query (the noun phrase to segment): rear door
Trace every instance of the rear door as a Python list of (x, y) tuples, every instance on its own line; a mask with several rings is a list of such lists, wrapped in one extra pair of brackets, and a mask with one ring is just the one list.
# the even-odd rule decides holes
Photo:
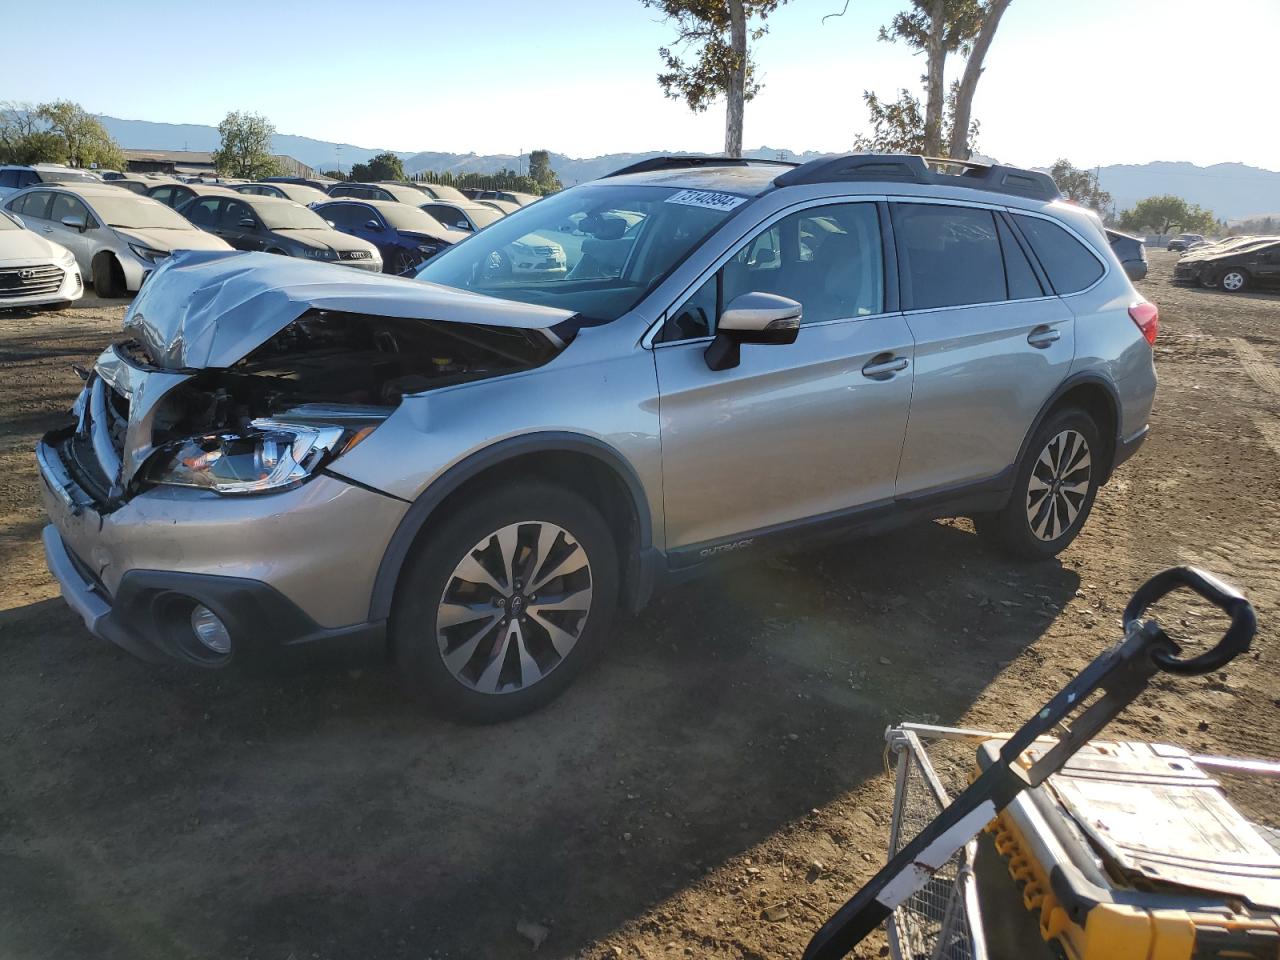
[(1280, 286), (1280, 244), (1275, 244), (1260, 251), (1257, 256), (1251, 270), (1255, 278), (1261, 285), (1272, 286)]
[(914, 388), (896, 485), (899, 497), (939, 492), (984, 481), (1002, 482), (1008, 480), (1022, 443), (1041, 407), (1069, 372), (1074, 355), (1074, 317), (1067, 305), (1045, 287), (1041, 274), (1034, 269), (1030, 251), (998, 208), (942, 201), (901, 201), (891, 204), (906, 319), (916, 343)]
[[(747, 240), (683, 302), (673, 305), (654, 350), (659, 386), (667, 549), (677, 564), (733, 548), (733, 541), (891, 499), (911, 394), (913, 342), (903, 316), (887, 306), (880, 208), (876, 201), (824, 202), (778, 216)], [(738, 367), (711, 371), (704, 357), (720, 313), (735, 296), (752, 291), (778, 294), (801, 302), (804, 311), (799, 336), (793, 345), (743, 346)]]

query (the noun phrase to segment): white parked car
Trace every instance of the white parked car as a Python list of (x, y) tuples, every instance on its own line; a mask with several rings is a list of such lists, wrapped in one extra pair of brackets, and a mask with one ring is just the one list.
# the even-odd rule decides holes
[(0, 212), (0, 309), (36, 306), (63, 307), (83, 295), (82, 277), (74, 256), (66, 248), (27, 229), (16, 219)]
[(232, 250), (231, 246), (220, 238), (199, 229), (181, 215), (156, 200), (106, 184), (57, 183), (31, 187), (17, 193), (5, 201), (3, 209), (18, 216), (27, 228), (65, 246), (75, 257), (82, 273), (90, 277), (98, 297), (117, 297), (139, 290), (148, 273), (176, 250)]

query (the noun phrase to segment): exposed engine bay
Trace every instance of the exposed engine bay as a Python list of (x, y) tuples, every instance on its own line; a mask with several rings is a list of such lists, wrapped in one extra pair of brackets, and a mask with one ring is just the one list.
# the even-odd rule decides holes
[(376, 316), (317, 310), (304, 314), (229, 368), (201, 370), (168, 397), (155, 425), (154, 442), (213, 431), (243, 429), (255, 418), (268, 417), (305, 404), (395, 408), (404, 396), (542, 366), (559, 351), (539, 331)]
[(304, 313), (229, 366), (191, 369), (156, 363), (141, 339), (132, 339), (108, 348), (100, 358), (73, 410), (76, 425), (45, 438), (59, 450), (75, 481), (100, 511), (109, 512), (153, 484), (190, 487), (228, 495), (262, 493), (294, 486), (371, 434), (407, 396), (538, 367), (550, 361), (560, 350), (554, 335), (535, 329), (390, 317), (350, 312), (313, 309)]

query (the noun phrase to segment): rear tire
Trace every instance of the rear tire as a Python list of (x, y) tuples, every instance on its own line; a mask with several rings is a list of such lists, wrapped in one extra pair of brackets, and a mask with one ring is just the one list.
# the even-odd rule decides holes
[(974, 517), (975, 529), (984, 540), (1001, 551), (1018, 558), (1037, 560), (1056, 556), (1075, 539), (1089, 516), (1104, 468), (1101, 445), (1097, 426), (1088, 414), (1078, 408), (1068, 407), (1050, 415), (1031, 438), (1016, 474), (1014, 488), (1007, 505), (999, 512)]
[(618, 563), (615, 540), (597, 509), (577, 494), (541, 481), (525, 481), (465, 502), (414, 548), (398, 583), (391, 625), (392, 646), (398, 670), (411, 696), (433, 711), (472, 723), (491, 723), (515, 718), (545, 705), (563, 692), (606, 642), (617, 603)]
[(92, 281), (95, 292), (100, 298), (109, 299), (120, 298), (127, 295), (124, 273), (122, 268), (116, 259), (109, 254), (100, 254), (92, 263)]

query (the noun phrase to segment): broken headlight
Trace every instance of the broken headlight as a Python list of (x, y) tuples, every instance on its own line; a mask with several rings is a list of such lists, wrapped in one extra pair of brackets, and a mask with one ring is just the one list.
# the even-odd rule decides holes
[(271, 419), (258, 419), (251, 422), (249, 431), (237, 434), (223, 433), (191, 438), (167, 446), (158, 452), (148, 465), (145, 477), (153, 483), (206, 489), (222, 494), (249, 494), (284, 489), (304, 481), (321, 465), (354, 446), (372, 431), (374, 424), (344, 426), (340, 425), (290, 423)]

